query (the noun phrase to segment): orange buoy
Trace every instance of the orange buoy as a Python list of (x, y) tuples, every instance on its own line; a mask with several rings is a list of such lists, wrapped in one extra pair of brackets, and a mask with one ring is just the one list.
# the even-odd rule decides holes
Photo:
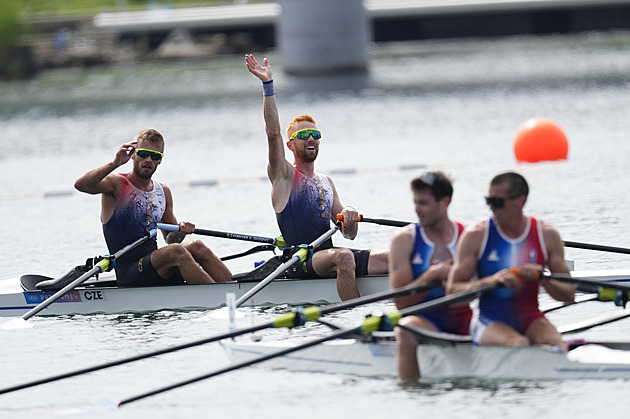
[(566, 136), (560, 127), (550, 120), (545, 118), (533, 118), (526, 121), (519, 127), (514, 144), (514, 150), (517, 161), (522, 162), (528, 162), (551, 161), (566, 159), (568, 154), (568, 141)]

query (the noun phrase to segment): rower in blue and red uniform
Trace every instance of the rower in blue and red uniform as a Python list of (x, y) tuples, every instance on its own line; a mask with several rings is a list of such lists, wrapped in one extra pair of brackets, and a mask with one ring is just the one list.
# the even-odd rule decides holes
[(538, 308), (539, 285), (542, 284), (551, 297), (567, 303), (574, 301), (575, 285), (552, 280), (538, 281), (542, 269), (548, 267), (552, 273), (569, 274), (569, 269), (564, 260), (564, 245), (557, 230), (549, 224), (522, 213), (529, 191), (528, 183), (520, 174), (509, 172), (495, 176), (492, 180), (486, 200), (494, 216), (466, 229), (458, 245), (458, 258), (449, 274), (447, 293), (452, 293), (469, 290), (482, 284), (501, 284), (500, 288), (482, 295), (479, 301), (479, 308), (472, 320), (471, 327), (473, 342), (477, 344), (490, 345), (524, 346), (532, 344), (549, 344), (564, 349), (561, 335)]
[[(448, 273), (456, 256), (456, 244), (464, 228), (463, 224), (449, 220), (448, 207), (451, 202), (453, 191), (452, 183), (446, 175), (439, 171), (425, 173), (411, 182), (414, 203), (419, 222), (402, 228), (394, 236), (391, 243), (389, 268), (390, 276), (390, 284), (392, 288), (436, 282), (438, 284), (427, 292), (396, 298), (395, 302), (398, 310), (420, 303), (445, 296), (445, 286)], [(471, 311), (467, 305), (447, 307), (424, 313), (419, 316), (405, 316), (398, 324), (468, 336)], [(414, 380), (421, 376), (417, 358), (417, 341), (402, 328), (396, 328), (396, 336), (398, 343), (398, 373), (401, 380)]]

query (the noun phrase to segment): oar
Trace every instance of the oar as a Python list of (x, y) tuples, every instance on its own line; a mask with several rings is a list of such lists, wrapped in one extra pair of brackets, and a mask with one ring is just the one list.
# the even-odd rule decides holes
[(565, 302), (553, 302), (540, 309), (542, 313), (548, 313), (565, 307), (569, 307), (577, 304), (585, 302), (598, 300), (600, 298), (598, 294), (587, 294), (580, 296), (576, 297), (574, 301), (569, 303)]
[(106, 256), (91, 269), (33, 308), (19, 318), (10, 320), (2, 325), (1, 328), (16, 328), (23, 327), (27, 324), (26, 321), (37, 314), (70, 291), (94, 275), (100, 273), (111, 270), (113, 267), (112, 261), (151, 238), (155, 237), (157, 233), (157, 229), (153, 229), (144, 236), (116, 252), (113, 256)]
[(592, 277), (573, 277), (567, 274), (553, 274), (541, 273), (541, 279), (553, 279), (558, 281), (577, 284), (579, 288), (581, 285), (585, 290), (590, 291), (594, 286), (599, 292), (601, 298), (602, 292), (608, 290), (615, 290), (625, 292), (630, 292), (630, 284), (613, 281), (606, 281)]
[(567, 247), (577, 248), (591, 250), (595, 250), (609, 252), (626, 254), (630, 254), (630, 249), (628, 248), (619, 247), (602, 245), (571, 241), (564, 241), (564, 245)]
[[(571, 241), (564, 241), (564, 246), (568, 247), (609, 252), (626, 254), (630, 254), (630, 248), (602, 245)], [(358, 218), (358, 222), (365, 222), (388, 226), (403, 227), (409, 224), (412, 224), (412, 222), (387, 219), (381, 219), (367, 218), (360, 214)], [(340, 214), (336, 215), (339, 221), (343, 221), (343, 216)]]
[(84, 374), (153, 357), (234, 337), (249, 333), (253, 333), (264, 329), (290, 327), (302, 324), (307, 320), (317, 320), (318, 317), (335, 312), (348, 309), (378, 301), (422, 292), (439, 285), (438, 281), (431, 283), (409, 286), (381, 292), (323, 307), (312, 307), (284, 314), (279, 316), (271, 322), (232, 331), (218, 335), (147, 353), (104, 363), (57, 375), (1, 389), (0, 394), (3, 394)]
[[(194, 230), (194, 234), (210, 236), (231, 239), (255, 242), (271, 244), (280, 248), (284, 248), (286, 245), (283, 237), (281, 236), (274, 238), (257, 236), (235, 233), (226, 232), (204, 229), (197, 229)], [(180, 231), (179, 225), (167, 224), (158, 222), (157, 227), (162, 230), (169, 231)]]
[(225, 261), (237, 258), (264, 251), (274, 251), (275, 247), (277, 246), (269, 245), (260, 245), (252, 248), (246, 251), (239, 253), (231, 255), (221, 257), (220, 259), (221, 261)]
[(296, 252), (293, 255), (289, 260), (281, 265), (264, 279), (242, 296), (235, 301), (235, 306), (238, 307), (257, 293), (266, 286), (278, 276), (295, 264), (306, 260), (309, 256), (309, 250), (314, 249), (321, 245), (324, 241), (328, 240), (331, 236), (339, 230), (339, 226), (334, 226), (305, 248), (301, 248)]
[[(386, 219), (379, 219), (367, 218), (360, 214), (357, 221), (361, 222), (365, 222), (377, 224), (382, 225), (398, 227), (403, 227), (407, 225), (412, 224), (412, 222), (392, 220)], [(344, 220), (343, 214), (337, 214), (337, 218), (340, 222)]]
[(630, 317), (630, 309), (626, 309), (605, 314), (594, 318), (570, 324), (556, 328), (562, 334), (577, 333), (594, 327), (603, 325), (629, 317)]
[[(419, 314), (459, 302), (472, 299), (483, 293), (496, 288), (498, 284), (488, 284), (475, 289), (450, 295), (413, 306), (400, 311), (381, 316), (368, 317), (360, 326), (336, 331), (326, 336), (302, 344), (272, 352), (243, 362), (233, 364), (215, 371), (131, 397), (112, 403), (105, 403), (99, 406), (120, 407), (142, 399), (226, 373), (232, 371), (304, 349), (335, 339), (355, 334), (367, 334), (381, 329), (383, 325), (395, 326), (401, 318), (407, 315)], [(306, 320), (314, 320), (316, 307), (312, 307), (313, 311), (307, 314), (305, 309)]]

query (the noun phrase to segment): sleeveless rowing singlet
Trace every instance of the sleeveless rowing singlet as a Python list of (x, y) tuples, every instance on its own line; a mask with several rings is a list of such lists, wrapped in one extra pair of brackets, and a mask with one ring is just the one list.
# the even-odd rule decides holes
[[(280, 213), (276, 213), (277, 222), (285, 241), (288, 246), (306, 244), (313, 242), (331, 228), (330, 222), (332, 218), (333, 192), (331, 184), (326, 176), (317, 174), (312, 178), (304, 175), (295, 168), (295, 173), (289, 199), (285, 207)], [(329, 239), (316, 249), (320, 250), (332, 247), (332, 240)]]
[[(519, 266), (528, 263), (539, 264), (543, 267), (547, 265), (547, 254), (543, 239), (541, 223), (533, 217), (528, 217), (526, 229), (520, 237), (513, 239), (506, 236), (495, 223), (492, 217), (488, 221), (478, 260), (477, 275), (481, 278), (491, 275), (501, 270)], [(532, 282), (523, 282), (520, 290), (503, 287), (482, 295), (479, 300), (479, 315), (485, 322), (492, 321), (501, 321), (508, 324), (520, 333), (524, 333), (531, 323), (536, 319), (543, 316), (538, 307), (539, 284), (537, 280)]]
[[(431, 321), (440, 331), (467, 335), (469, 332), (469, 325), (472, 314), (471, 309), (467, 306), (461, 306), (457, 307), (446, 307), (421, 314), (421, 316)], [(425, 234), (419, 223), (415, 223), (414, 246), (411, 258), (411, 262), (415, 279), (423, 274), (434, 262), (432, 258), (435, 246)], [(461, 223), (454, 222), (454, 234), (448, 246), (454, 261), (456, 257), (456, 244), (464, 228)], [(434, 300), (445, 296), (445, 289), (443, 283), (442, 286), (434, 287), (428, 293), (423, 302)]]
[[(123, 184), (112, 216), (103, 226), (103, 231), (108, 248), (111, 254), (142, 237), (150, 230), (154, 229), (162, 219), (166, 206), (166, 200), (163, 188), (159, 182), (153, 181), (153, 190), (145, 192), (138, 189), (129, 181), (125, 175), (121, 174), (123, 178)], [(145, 255), (157, 249), (157, 238), (155, 237), (146, 241), (123, 255), (118, 261), (122, 262), (140, 259)]]

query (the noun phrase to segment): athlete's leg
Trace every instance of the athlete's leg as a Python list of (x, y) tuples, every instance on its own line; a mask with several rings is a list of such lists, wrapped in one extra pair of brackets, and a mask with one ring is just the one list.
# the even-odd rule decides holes
[(562, 337), (553, 324), (551, 324), (546, 318), (542, 317), (537, 319), (530, 325), (526, 331), (526, 336), (528, 337), (532, 344), (545, 344), (557, 346), (565, 351), (565, 346), (562, 340)]
[(385, 250), (374, 250), (374, 249), (370, 251), (368, 266), (368, 274), (371, 275), (385, 274), (388, 273), (388, 261), (389, 251)]
[(359, 297), (359, 292), (356, 284), (355, 271), (355, 261), (353, 252), (349, 249), (343, 248), (331, 248), (314, 253), (312, 260), (312, 266), (314, 271), (319, 275), (324, 277), (336, 274), (337, 278), (337, 288), (339, 296), (342, 300), (346, 300)]
[(211, 283), (215, 282), (211, 276), (197, 263), (190, 252), (182, 244), (172, 244), (156, 250), (151, 254), (151, 263), (155, 269), (162, 278), (169, 278), (177, 272), (183, 277), (187, 284), (196, 284)]
[[(417, 349), (418, 343), (409, 333), (400, 327), (395, 327), (395, 334), (398, 345), (398, 372), (400, 380), (415, 380), (419, 378), (421, 374), (417, 356)], [(409, 325), (435, 331), (437, 330), (433, 323), (419, 316), (406, 316), (401, 319), (399, 324), (404, 325)]]
[(202, 269), (206, 271), (211, 278), (216, 282), (226, 282), (232, 280), (232, 274), (228, 268), (220, 259), (205, 243), (200, 240), (196, 240), (183, 245), (191, 254), (195, 261), (201, 265)]

